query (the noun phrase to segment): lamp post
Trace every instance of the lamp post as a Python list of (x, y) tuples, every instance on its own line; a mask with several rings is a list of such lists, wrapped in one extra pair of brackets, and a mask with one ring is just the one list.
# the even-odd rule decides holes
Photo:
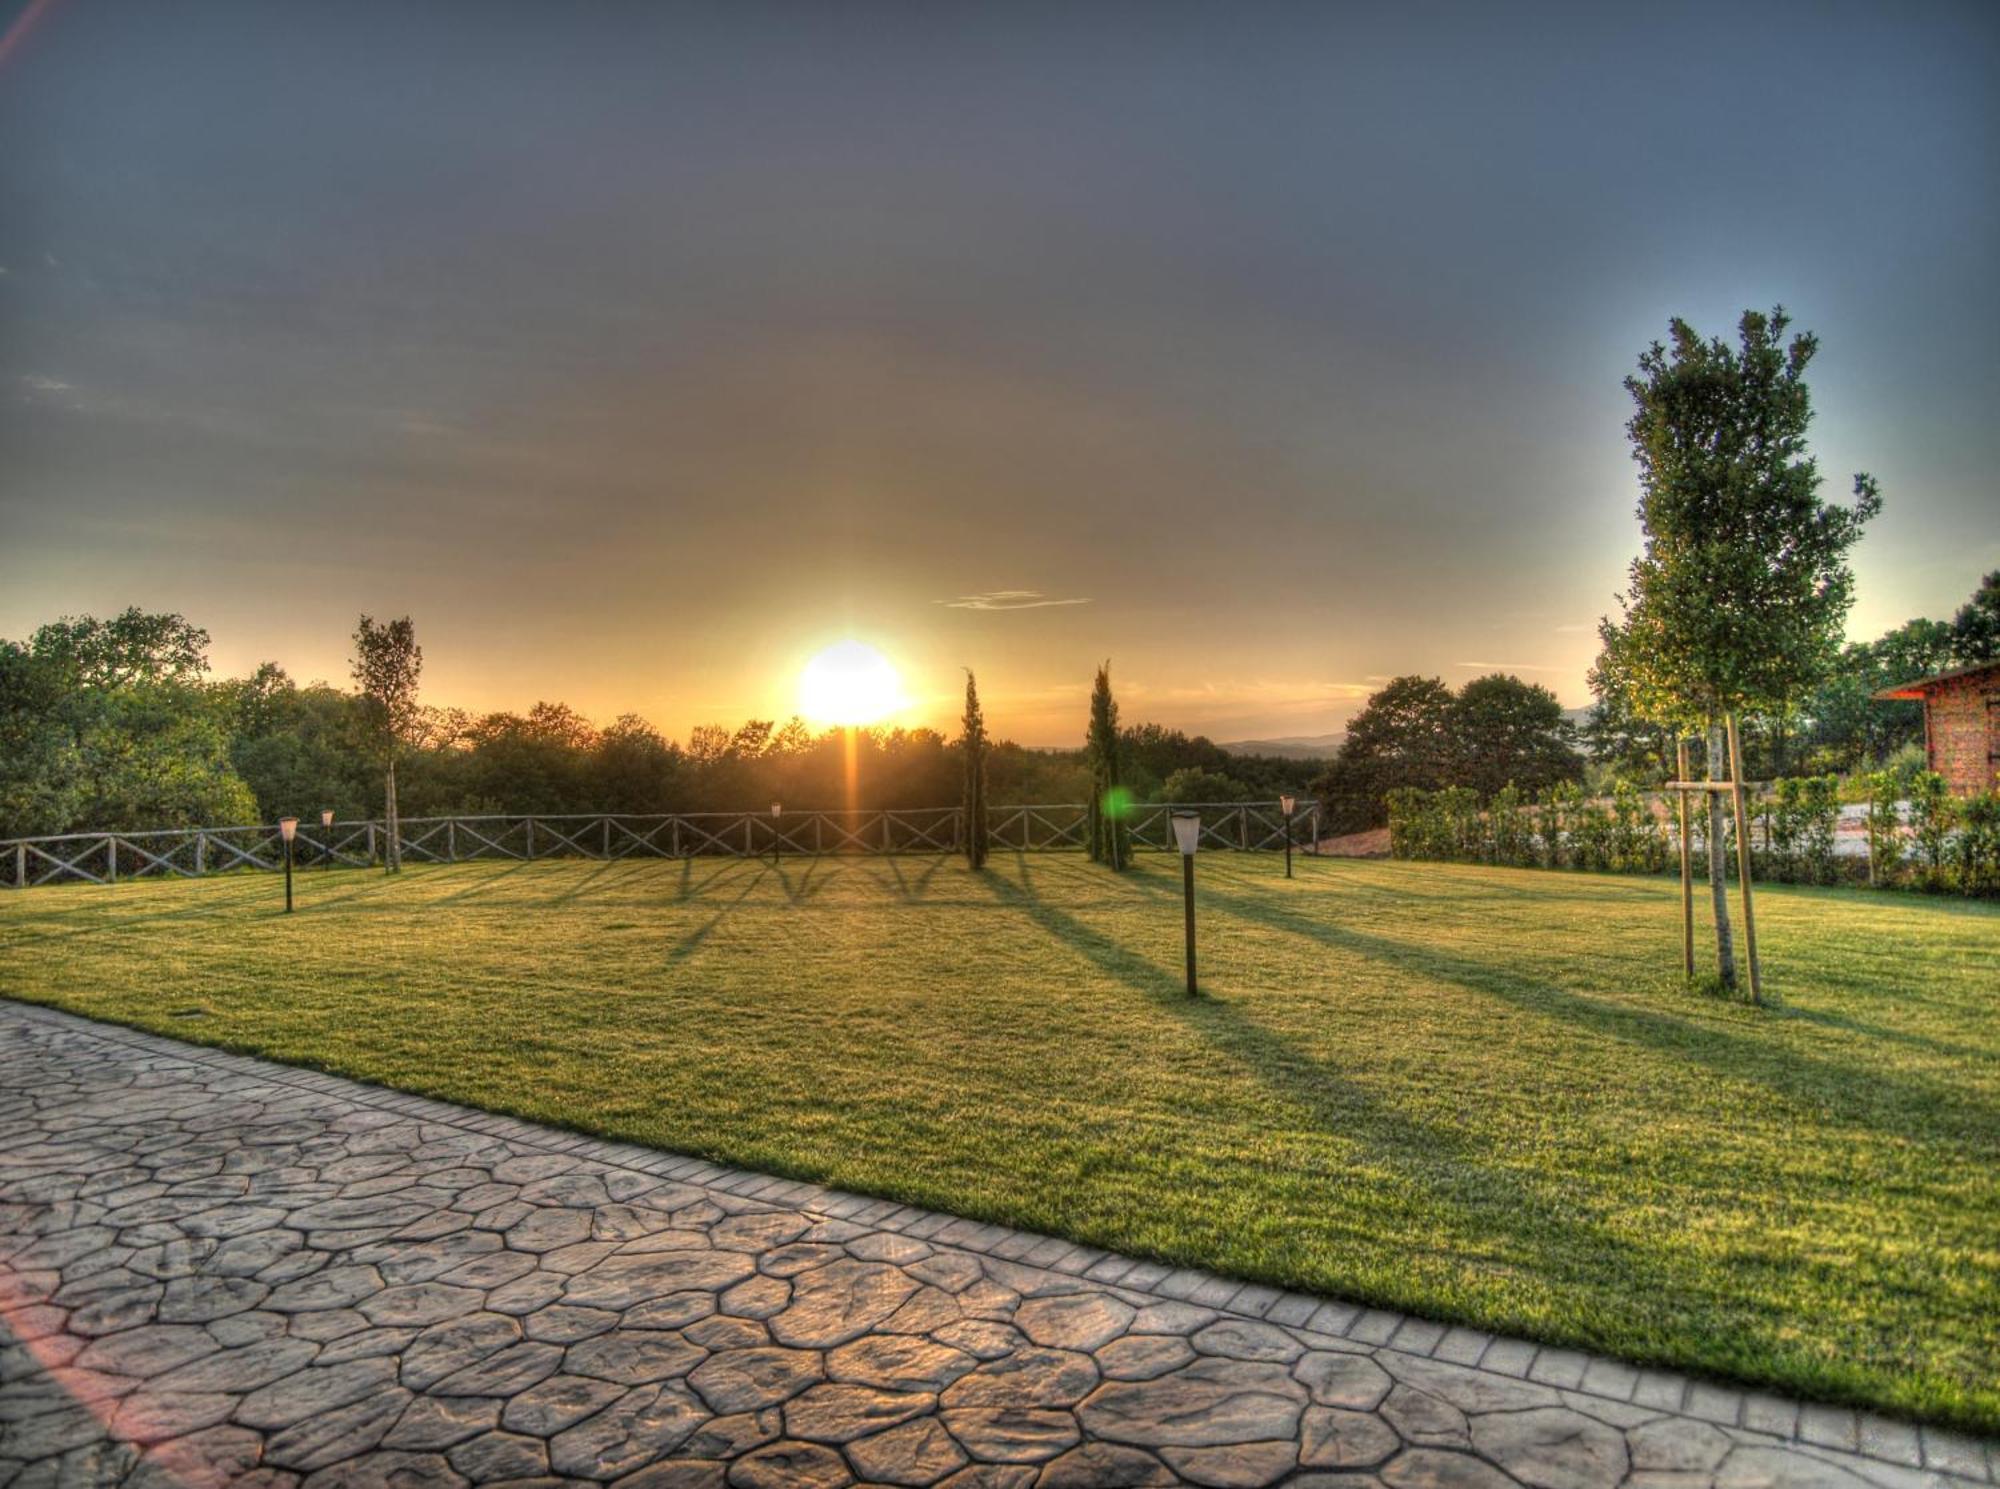
[(779, 868), (780, 846), (781, 842), (778, 831), (777, 822), (782, 812), (782, 802), (772, 801), (770, 811), (773, 823), (773, 869)]
[(1174, 812), (1171, 819), (1176, 844), (1182, 857), (1183, 874), (1185, 930), (1185, 953), (1187, 992), (1190, 997), (1198, 996), (1196, 969), (1194, 890), (1194, 857), (1198, 847), (1201, 828), (1201, 818), (1199, 812)]
[(331, 829), (335, 815), (333, 809), (323, 809), (320, 815), (323, 831), (323, 850), (322, 854), (323, 870), (330, 869), (332, 855), (331, 840)]
[(284, 848), (285, 898), (285, 913), (293, 913), (293, 868), (294, 844), (298, 823), (297, 817), (286, 816), (280, 820), (279, 827)]
[(1284, 821), (1285, 873), (1288, 879), (1293, 878), (1292, 859), (1292, 835), (1293, 817), (1296, 805), (1296, 798), (1291, 795), (1282, 795), (1279, 800)]

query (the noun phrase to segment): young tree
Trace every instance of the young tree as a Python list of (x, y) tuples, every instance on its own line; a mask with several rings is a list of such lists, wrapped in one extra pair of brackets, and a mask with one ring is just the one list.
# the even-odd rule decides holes
[(975, 870), (982, 869), (988, 854), (987, 759), (989, 743), (973, 672), (968, 668), (961, 745), (963, 751), (965, 844), (968, 867)]
[(1968, 665), (2000, 658), (2000, 569), (1986, 574), (1971, 599), (1958, 610), (1951, 624), (1955, 662), (1959, 665)]
[[(1855, 475), (1852, 507), (1833, 507), (1819, 498), (1820, 474), (1805, 445), (1812, 410), (1804, 373), (1818, 345), (1810, 333), (1784, 341), (1789, 319), (1781, 309), (1743, 314), (1738, 345), (1703, 337), (1678, 317), (1671, 324), (1672, 349), (1654, 342), (1625, 383), (1636, 409), (1626, 428), (1640, 472), (1643, 553), (1633, 562), (1620, 620), (1600, 622), (1603, 649), (1591, 676), (1597, 692), (1621, 695), (1643, 720), (1705, 732), (1708, 779), (1721, 780), (1725, 725), (1735, 713), (1776, 711), (1796, 702), (1826, 673), (1836, 658), (1854, 584), (1846, 555), (1881, 504), (1873, 478)], [(1718, 792), (1709, 792), (1707, 841), (1719, 963), (1725, 984), (1735, 985), (1735, 965), (1725, 886), (1723, 814)]]
[(1118, 716), (1118, 706), (1111, 691), (1108, 660), (1096, 672), (1085, 752), (1092, 770), (1093, 784), (1089, 824), (1091, 857), (1118, 871), (1125, 866), (1126, 852)]
[(361, 694), (370, 736), (385, 771), (386, 842), (385, 869), (391, 873), (400, 872), (400, 841), (396, 786), (397, 755), (416, 738), (422, 719), (416, 696), (423, 655), (414, 638), (414, 627), (408, 616), (379, 625), (364, 613), (354, 635), (353, 677)]

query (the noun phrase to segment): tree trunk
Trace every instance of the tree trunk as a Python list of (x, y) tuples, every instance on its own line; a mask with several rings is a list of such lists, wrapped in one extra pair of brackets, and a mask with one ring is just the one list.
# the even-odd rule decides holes
[[(1708, 873), (1717, 943), (1718, 968), (1724, 986), (1734, 989), (1737, 979), (1728, 898), (1725, 814), (1720, 791), (1706, 791)], [(1715, 715), (1708, 718), (1706, 734), (1706, 777), (1710, 782), (1723, 780), (1722, 764), (1726, 757), (1726, 746), (1722, 724)]]
[(395, 761), (392, 755), (388, 761), (386, 775), (386, 817), (387, 839), (384, 864), (386, 872), (395, 873), (400, 871), (400, 832), (397, 802)]

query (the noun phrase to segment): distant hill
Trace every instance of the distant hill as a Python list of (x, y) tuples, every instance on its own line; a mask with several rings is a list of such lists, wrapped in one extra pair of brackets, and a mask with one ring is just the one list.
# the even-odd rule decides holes
[(1314, 736), (1300, 736), (1226, 742), (1219, 742), (1219, 747), (1235, 754), (1271, 756), (1298, 759), (1328, 759), (1336, 754), (1344, 738), (1341, 732)]

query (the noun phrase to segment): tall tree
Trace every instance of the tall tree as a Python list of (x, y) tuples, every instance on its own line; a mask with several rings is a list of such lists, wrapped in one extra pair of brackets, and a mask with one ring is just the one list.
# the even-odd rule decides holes
[(1085, 753), (1092, 770), (1093, 784), (1089, 825), (1091, 856), (1117, 870), (1125, 867), (1126, 853), (1118, 707), (1111, 688), (1108, 660), (1096, 671)]
[[(1805, 445), (1812, 410), (1804, 373), (1818, 346), (1810, 332), (1785, 340), (1789, 319), (1781, 309), (1743, 314), (1735, 347), (1720, 338), (1705, 339), (1679, 317), (1670, 322), (1671, 348), (1655, 341), (1624, 383), (1636, 409), (1626, 429), (1640, 473), (1643, 552), (1632, 564), (1620, 621), (1601, 621), (1602, 652), (1592, 674), (1595, 689), (1621, 694), (1640, 718), (1705, 734), (1708, 779), (1722, 779), (1725, 722), (1735, 713), (1777, 711), (1796, 704), (1836, 661), (1854, 583), (1846, 555), (1881, 504), (1875, 481), (1857, 473), (1850, 508), (1821, 501), (1819, 472)], [(1722, 803), (1711, 790), (1707, 839), (1719, 965), (1725, 983), (1734, 986), (1736, 972), (1724, 877)]]
[(1385, 824), (1387, 792), (1404, 787), (1432, 790), (1454, 783), (1454, 694), (1441, 680), (1411, 675), (1396, 678), (1372, 695), (1350, 722), (1338, 755), (1314, 784), (1332, 831), (1349, 834)]
[(1574, 733), (1556, 696), (1544, 687), (1525, 683), (1513, 675), (1496, 673), (1464, 683), (1453, 702), (1451, 720), (1455, 783), (1473, 788), (1485, 799), (1510, 784), (1534, 793), (1583, 776), (1583, 760), (1574, 743)]
[(384, 868), (393, 874), (401, 869), (396, 777), (398, 755), (416, 738), (423, 717), (416, 698), (423, 654), (415, 641), (413, 623), (407, 616), (378, 625), (364, 613), (354, 635), (353, 676), (362, 698), (372, 740), (385, 773), (385, 804), (387, 839)]
[(963, 754), (965, 846), (968, 867), (975, 870), (983, 868), (988, 851), (987, 775), (988, 737), (973, 671), (967, 668), (967, 674), (961, 744)]

